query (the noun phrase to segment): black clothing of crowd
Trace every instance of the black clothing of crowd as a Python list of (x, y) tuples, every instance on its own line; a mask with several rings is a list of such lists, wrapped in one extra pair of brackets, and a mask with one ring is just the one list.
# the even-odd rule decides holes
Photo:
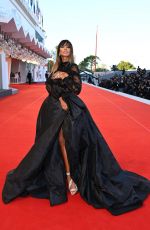
[(150, 72), (148, 73), (147, 74), (146, 69), (142, 69), (139, 67), (138, 67), (136, 72), (135, 73), (131, 73), (128, 75), (125, 73), (121, 75), (114, 75), (112, 78), (108, 79), (104, 79), (99, 82), (99, 86), (102, 87), (113, 90), (118, 91), (136, 96), (147, 99), (150, 99)]

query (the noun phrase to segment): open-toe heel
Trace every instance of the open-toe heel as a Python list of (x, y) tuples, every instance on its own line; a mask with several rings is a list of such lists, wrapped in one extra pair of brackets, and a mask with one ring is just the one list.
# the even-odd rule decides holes
[[(76, 185), (72, 179), (71, 178), (68, 184), (68, 188), (71, 194), (71, 195), (75, 195), (77, 193), (78, 189), (77, 185)], [(67, 172), (66, 175), (69, 176), (70, 176), (70, 172)], [(73, 183), (74, 183), (75, 188), (71, 188)]]

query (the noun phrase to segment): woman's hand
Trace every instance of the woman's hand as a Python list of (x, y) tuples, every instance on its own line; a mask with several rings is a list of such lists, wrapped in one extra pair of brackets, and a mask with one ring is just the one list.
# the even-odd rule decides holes
[(67, 111), (68, 110), (68, 106), (66, 102), (62, 99), (62, 97), (59, 98), (59, 99), (62, 109)]
[(60, 71), (58, 71), (54, 73), (52, 77), (52, 79), (62, 79), (62, 80), (69, 75), (68, 74), (68, 73)]

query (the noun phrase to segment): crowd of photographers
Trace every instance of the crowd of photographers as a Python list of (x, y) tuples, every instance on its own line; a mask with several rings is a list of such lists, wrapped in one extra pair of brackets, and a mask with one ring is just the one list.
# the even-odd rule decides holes
[(109, 79), (103, 79), (99, 81), (98, 85), (101, 87), (102, 87), (113, 90), (118, 91), (136, 96), (147, 99), (150, 99), (150, 72), (147, 72), (146, 69), (142, 69), (139, 67), (138, 67), (136, 72), (135, 72), (128, 74), (127, 75), (126, 71), (122, 71), (122, 74), (118, 75), (115, 75)]

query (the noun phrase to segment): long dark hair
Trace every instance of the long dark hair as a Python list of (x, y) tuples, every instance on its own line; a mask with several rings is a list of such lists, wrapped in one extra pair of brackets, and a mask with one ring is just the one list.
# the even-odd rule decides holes
[(65, 45), (69, 47), (70, 48), (70, 52), (69, 61), (70, 63), (74, 63), (74, 62), (73, 47), (70, 41), (68, 40), (62, 40), (57, 47), (57, 55), (55, 64), (53, 65), (52, 72), (53, 74), (58, 68), (58, 67), (60, 64), (62, 60), (61, 61), (61, 56), (59, 56), (60, 48), (64, 46)]

